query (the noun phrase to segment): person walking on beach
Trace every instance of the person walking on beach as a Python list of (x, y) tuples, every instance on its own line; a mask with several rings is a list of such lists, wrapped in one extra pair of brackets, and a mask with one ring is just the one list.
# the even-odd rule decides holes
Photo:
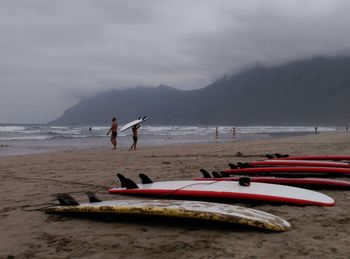
[(113, 145), (113, 149), (116, 150), (117, 148), (117, 131), (118, 125), (115, 117), (112, 118), (112, 123), (111, 127), (107, 133), (108, 136), (110, 132), (111, 134), (111, 141)]
[(131, 151), (133, 149), (136, 150), (136, 147), (138, 139), (138, 129), (141, 127), (139, 126), (141, 125), (137, 124), (131, 127), (132, 131), (133, 143), (131, 147), (130, 148)]

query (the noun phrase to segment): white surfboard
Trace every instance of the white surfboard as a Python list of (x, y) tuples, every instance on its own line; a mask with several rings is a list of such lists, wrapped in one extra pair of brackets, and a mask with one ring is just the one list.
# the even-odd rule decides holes
[(114, 194), (137, 195), (147, 195), (163, 197), (180, 197), (199, 198), (218, 199), (243, 200), (280, 203), (302, 205), (334, 206), (335, 202), (332, 198), (321, 193), (301, 188), (274, 184), (251, 182), (249, 186), (243, 186), (238, 183), (240, 182), (228, 181), (175, 181), (153, 182), (149, 179), (148, 183), (136, 184), (131, 180), (119, 174), (118, 174), (122, 187), (109, 189), (109, 193)]
[(290, 224), (285, 220), (272, 214), (261, 211), (238, 206), (206, 202), (178, 200), (112, 200), (107, 201), (88, 203), (82, 203), (77, 205), (63, 206), (55, 206), (46, 208), (45, 212), (49, 213), (70, 214), (68, 213), (99, 214), (134, 215), (151, 216), (179, 218), (197, 219), (202, 220), (224, 222), (249, 226), (274, 231), (286, 231), (291, 228)]
[(120, 131), (124, 131), (132, 127), (133, 126), (143, 122), (147, 120), (149, 118), (146, 116), (142, 117), (141, 119), (141, 117), (136, 120), (134, 120), (126, 124), (120, 128)]

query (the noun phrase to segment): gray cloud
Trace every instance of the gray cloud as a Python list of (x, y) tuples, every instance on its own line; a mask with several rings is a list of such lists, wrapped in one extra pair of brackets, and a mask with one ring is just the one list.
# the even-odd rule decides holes
[(166, 84), (185, 89), (205, 86), (210, 81), (226, 72), (235, 71), (255, 62), (274, 64), (290, 60), (318, 55), (329, 55), (348, 54), (350, 38), (348, 31), (350, 20), (348, 13), (350, 2), (339, 0), (264, 0), (213, 1), (209, 0), (167, 1), (157, 0), (142, 1), (82, 0), (21, 0), (1, 0), (0, 8), (0, 123), (12, 122), (45, 122), (56, 118), (68, 107), (76, 103), (80, 98), (111, 88), (123, 88), (138, 85), (151, 85)]

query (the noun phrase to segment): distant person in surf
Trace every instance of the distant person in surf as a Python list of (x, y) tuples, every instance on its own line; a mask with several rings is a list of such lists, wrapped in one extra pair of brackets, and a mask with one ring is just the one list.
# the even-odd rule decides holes
[(108, 136), (110, 132), (111, 134), (111, 140), (113, 147), (114, 151), (115, 150), (117, 149), (117, 131), (118, 125), (115, 117), (112, 118), (112, 123), (111, 127), (107, 133)]
[(131, 127), (132, 133), (133, 143), (131, 147), (130, 146), (130, 150), (134, 149), (135, 151), (136, 149), (138, 138), (138, 129), (141, 127), (139, 126), (141, 125), (137, 124)]

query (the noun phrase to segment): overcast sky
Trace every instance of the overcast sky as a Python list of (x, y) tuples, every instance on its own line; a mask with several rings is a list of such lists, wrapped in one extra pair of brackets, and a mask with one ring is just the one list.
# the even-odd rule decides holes
[(203, 87), (225, 73), (239, 70), (255, 63), (272, 64), (317, 55), (331, 55), (348, 54), (350, 49), (350, 1), (345, 0), (187, 0), (53, 0), (0, 0), (0, 123), (44, 123), (60, 116), (65, 109), (75, 104), (82, 98), (111, 88), (123, 88), (141, 85), (152, 86), (164, 84), (183, 89), (190, 89)]

